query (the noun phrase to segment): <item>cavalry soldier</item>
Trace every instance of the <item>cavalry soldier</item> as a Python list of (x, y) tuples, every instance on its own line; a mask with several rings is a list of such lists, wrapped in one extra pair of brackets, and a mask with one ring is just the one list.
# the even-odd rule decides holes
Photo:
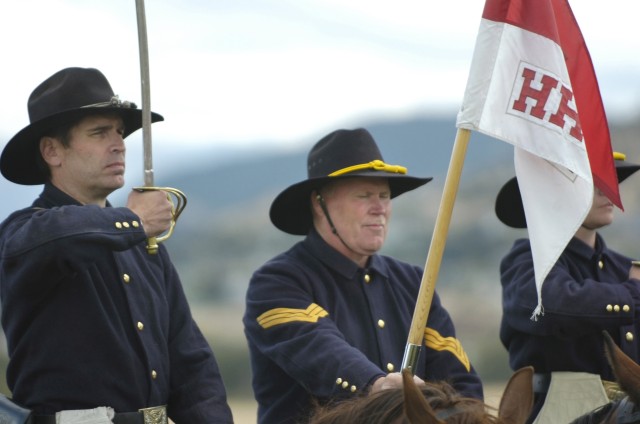
[[(535, 405), (528, 422), (549, 423), (568, 422), (617, 396), (614, 376), (605, 355), (603, 331), (607, 331), (626, 354), (637, 362), (640, 358), (638, 347), (640, 323), (637, 306), (640, 296), (640, 267), (634, 266), (632, 259), (608, 248), (598, 230), (613, 223), (613, 204), (595, 187), (592, 207), (587, 216), (544, 281), (541, 294), (545, 300), (544, 313), (536, 320), (531, 320), (531, 314), (537, 304), (531, 247), (528, 239), (518, 239), (500, 264), (503, 306), (503, 313), (500, 331), (501, 341), (508, 350), (511, 368), (515, 370), (525, 366), (533, 366), (536, 373), (534, 377)], [(526, 221), (517, 179), (512, 177), (501, 189), (496, 199), (495, 210), (499, 219), (508, 226), (515, 228), (526, 228)], [(638, 170), (640, 166), (624, 161), (624, 155), (614, 154), (619, 183)]]
[[(314, 145), (308, 155), (308, 179), (292, 185), (280, 193), (271, 204), (270, 219), (277, 228), (289, 234), (307, 236), (304, 240), (266, 263), (253, 274), (247, 292), (244, 322), (252, 363), (254, 393), (258, 403), (258, 423), (297, 423), (307, 419), (315, 404), (403, 385), (399, 371), (423, 272), (420, 268), (377, 253), (383, 246), (388, 230), (392, 198), (421, 186), (432, 179), (407, 176), (405, 167), (386, 164), (372, 136), (364, 129), (333, 131)], [(438, 296), (434, 295), (424, 337), (426, 347), (415, 373), (418, 382), (425, 380), (448, 380), (461, 394), (481, 399), (483, 395), (481, 382), (455, 334), (454, 325)]]
[[(31, 206), (13, 213), (0, 226), (0, 295), (2, 303), (2, 324), (7, 340), (10, 359), (6, 376), (15, 403), (33, 411), (35, 424), (72, 423), (79, 414), (95, 423), (167, 423), (167, 415), (177, 424), (232, 423), (232, 418), (216, 359), (192, 316), (178, 275), (164, 246), (153, 256), (146, 251), (146, 240), (170, 229), (173, 207), (164, 191), (131, 192), (125, 207), (112, 207), (106, 197), (124, 185), (125, 138), (142, 126), (141, 110), (117, 97), (103, 74), (96, 69), (66, 68), (49, 77), (32, 92), (27, 105), (31, 122), (7, 143), (0, 159), (1, 174), (14, 183), (28, 185), (44, 184), (44, 191)], [(153, 122), (164, 119), (154, 112)]]

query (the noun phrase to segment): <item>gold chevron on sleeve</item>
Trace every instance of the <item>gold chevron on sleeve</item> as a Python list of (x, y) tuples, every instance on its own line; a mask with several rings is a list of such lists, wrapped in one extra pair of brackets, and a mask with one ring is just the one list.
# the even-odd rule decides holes
[(278, 325), (293, 322), (317, 322), (319, 318), (327, 317), (328, 313), (322, 307), (312, 302), (306, 309), (282, 308), (276, 308), (268, 311), (260, 315), (257, 319), (258, 324), (265, 329)]
[(450, 352), (464, 365), (468, 372), (470, 371), (470, 362), (465, 351), (464, 351), (460, 342), (454, 337), (444, 337), (437, 331), (431, 328), (427, 327), (424, 332), (425, 336), (425, 342), (426, 346), (438, 351), (443, 351), (445, 350)]

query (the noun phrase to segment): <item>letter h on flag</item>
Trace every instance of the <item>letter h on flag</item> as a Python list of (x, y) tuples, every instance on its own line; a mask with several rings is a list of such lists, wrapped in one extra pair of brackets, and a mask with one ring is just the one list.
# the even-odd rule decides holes
[(593, 186), (597, 187), (617, 206), (622, 209), (608, 126), (593, 66), (581, 33), (567, 0), (486, 0), (462, 106), (457, 118), (458, 128), (478, 131), (514, 145), (514, 163), (526, 218), (533, 259), (538, 301), (532, 317), (544, 312), (542, 302), (542, 284), (548, 273), (589, 212), (593, 198)]

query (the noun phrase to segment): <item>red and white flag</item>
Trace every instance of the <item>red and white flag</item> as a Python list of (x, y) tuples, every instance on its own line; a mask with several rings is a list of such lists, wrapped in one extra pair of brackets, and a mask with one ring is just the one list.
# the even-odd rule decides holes
[(567, 0), (486, 0), (462, 106), (457, 118), (457, 127), (481, 132), (514, 145), (515, 168), (523, 203), (532, 250), (539, 304), (533, 313), (533, 318), (543, 311), (541, 295), (542, 284), (548, 273), (589, 212), (593, 197), (593, 183), (618, 206), (622, 208), (607, 122), (593, 66), (581, 33)]

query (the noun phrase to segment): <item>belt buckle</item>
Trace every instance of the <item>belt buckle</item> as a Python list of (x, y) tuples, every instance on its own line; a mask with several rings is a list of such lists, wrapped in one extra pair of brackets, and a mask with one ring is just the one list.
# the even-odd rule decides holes
[(160, 406), (138, 409), (143, 414), (143, 418), (144, 424), (168, 424), (168, 420), (166, 410), (166, 406)]

